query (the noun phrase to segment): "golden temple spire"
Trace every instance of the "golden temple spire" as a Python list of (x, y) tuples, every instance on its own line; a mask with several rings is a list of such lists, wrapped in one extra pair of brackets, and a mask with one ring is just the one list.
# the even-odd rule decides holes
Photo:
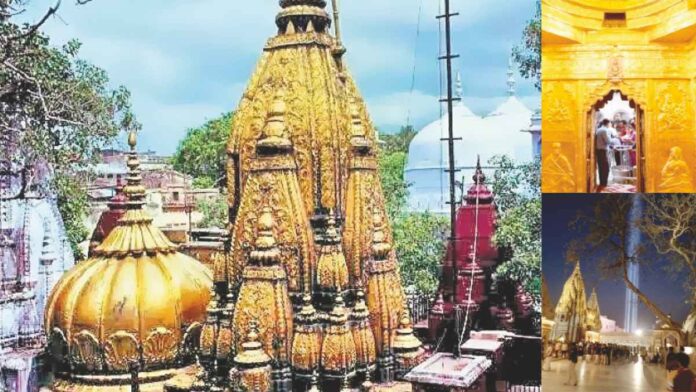
[(284, 91), (278, 90), (270, 106), (268, 116), (264, 127), (261, 134), (261, 137), (257, 144), (257, 152), (262, 154), (265, 153), (271, 153), (279, 151), (287, 151), (292, 149), (292, 145), (290, 141), (287, 137), (287, 126), (285, 121), (286, 109), (286, 104), (284, 100)]
[(588, 329), (596, 332), (600, 331), (602, 327), (601, 322), (601, 312), (599, 307), (598, 298), (595, 288), (593, 288), (592, 292), (589, 299), (587, 303), (587, 315), (586, 320)]
[(333, 212), (334, 211), (330, 211), (324, 235), (321, 242), (320, 255), (317, 264), (317, 282), (318, 290), (327, 295), (332, 295), (347, 287), (349, 283), (349, 278), (345, 255), (342, 248), (341, 239)]
[(320, 362), (321, 348), (321, 338), (322, 329), (321, 325), (318, 321), (317, 313), (313, 305), (311, 296), (306, 292), (302, 298), (303, 302), (300, 311), (295, 314), (295, 331), (291, 354), (291, 361), (293, 370), (299, 374), (306, 376), (312, 375), (318, 367)]
[(239, 385), (243, 390), (256, 391), (271, 391), (271, 365), (272, 358), (263, 350), (263, 346), (259, 339), (258, 323), (252, 319), (249, 326), (249, 331), (247, 335), (246, 340), (241, 346), (241, 352), (234, 357), (234, 364), (238, 373), (238, 381)]
[(372, 240), (372, 247), (373, 257), (376, 259), (385, 259), (388, 255), (392, 248), (391, 244), (386, 241), (386, 236), (384, 230), (384, 223), (383, 216), (379, 213), (375, 212), (373, 215), (373, 222), (374, 228)]
[(273, 218), (272, 209), (269, 207), (263, 207), (258, 222), (258, 235), (255, 244), (255, 249), (250, 252), (250, 262), (259, 265), (277, 265), (280, 261), (280, 251), (277, 246), (273, 232)]
[(367, 138), (365, 128), (362, 122), (357, 102), (354, 100), (350, 104), (351, 126), (351, 146), (354, 153), (363, 154), (370, 152), (371, 142)]
[[(259, 335), (259, 339), (266, 353), (272, 357), (280, 366), (287, 366), (289, 361), (293, 336), (293, 323), (292, 306), (288, 292), (288, 280), (286, 270), (280, 262), (280, 251), (273, 234), (275, 221), (270, 207), (263, 207), (255, 223), (258, 234), (254, 246), (249, 253), (249, 262), (245, 265), (233, 319), (234, 340), (238, 350), (243, 348), (240, 344), (245, 335), (252, 332), (249, 325), (253, 321), (257, 322), (260, 332), (253, 332)], [(277, 345), (278, 340), (283, 343)]]
[(342, 295), (338, 293), (335, 298), (335, 303), (333, 309), (329, 315), (329, 322), (330, 326), (327, 330), (323, 341), (321, 353), (321, 368), (324, 374), (336, 377), (344, 378), (354, 372), (357, 360), (355, 342), (348, 325), (346, 310)]
[(129, 171), (126, 178), (128, 184), (124, 187), (123, 191), (128, 200), (126, 203), (129, 209), (139, 209), (144, 205), (145, 189), (141, 184), (142, 180), (138, 155), (135, 149), (137, 144), (136, 133), (131, 131), (128, 138), (128, 143), (130, 147), (130, 152), (128, 153), (127, 164)]
[(414, 335), (408, 307), (404, 305), (401, 319), (399, 323), (399, 327), (396, 331), (396, 335), (393, 342), (392, 347), (394, 351), (396, 361), (400, 370), (404, 374), (417, 365), (423, 358), (424, 351), (422, 348), (422, 344)]
[(359, 371), (365, 374), (369, 374), (374, 368), (376, 361), (376, 349), (375, 338), (370, 325), (369, 315), (369, 310), (366, 305), (364, 292), (361, 288), (356, 295), (356, 302), (350, 317), (353, 325), (352, 329), (353, 337), (355, 342), (357, 359), (357, 367)]
[(325, 9), (326, 5), (326, 0), (281, 0), (279, 5), (283, 8), (278, 14), (276, 18), (276, 24), (279, 30), (279, 34), (314, 33), (325, 33), (331, 24), (331, 20)]

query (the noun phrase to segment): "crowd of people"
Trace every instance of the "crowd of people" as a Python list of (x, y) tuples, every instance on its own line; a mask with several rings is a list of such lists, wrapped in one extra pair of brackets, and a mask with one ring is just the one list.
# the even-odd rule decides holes
[(543, 361), (543, 371), (551, 371), (551, 363), (554, 359), (561, 360), (568, 360), (567, 375), (564, 385), (578, 386), (578, 371), (577, 366), (578, 362), (583, 360), (587, 363), (608, 366), (618, 364), (635, 363), (641, 360), (646, 364), (650, 363), (659, 366), (664, 366), (667, 371), (667, 377), (665, 390), (672, 392), (696, 392), (696, 374), (689, 368), (690, 358), (682, 346), (678, 352), (671, 346), (666, 352), (661, 350), (649, 351), (646, 347), (609, 344), (594, 342), (569, 342), (558, 341), (554, 342), (545, 342)]
[(618, 120), (612, 121), (608, 119), (604, 119), (596, 126), (595, 137), (595, 153), (598, 171), (599, 171), (599, 186), (598, 191), (600, 191), (608, 185), (609, 172), (611, 166), (625, 166), (631, 170), (636, 164), (636, 136), (635, 123), (632, 121)]

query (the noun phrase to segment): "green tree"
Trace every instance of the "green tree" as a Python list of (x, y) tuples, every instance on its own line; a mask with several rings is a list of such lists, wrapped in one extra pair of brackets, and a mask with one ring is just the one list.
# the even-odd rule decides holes
[(404, 213), (392, 224), (396, 254), (400, 264), (402, 279), (405, 286), (414, 286), (420, 293), (434, 294), (438, 288), (440, 273), (440, 265), (445, 249), (445, 238), (449, 228), (449, 221), (447, 217), (425, 212), (421, 213)]
[(528, 21), (523, 31), (521, 43), (513, 48), (513, 58), (518, 65), (521, 73), (523, 77), (534, 80), (536, 88), (541, 92), (541, 5), (540, 0), (536, 0), (536, 9), (534, 17)]
[(226, 145), (233, 121), (233, 113), (229, 112), (207, 122), (200, 127), (189, 129), (186, 136), (180, 143), (172, 159), (174, 169), (192, 176), (196, 187), (221, 187), (225, 184), (226, 172), (225, 168), (226, 156)]
[(404, 179), (404, 173), (409, 145), (416, 133), (411, 127), (403, 127), (398, 134), (381, 136), (383, 142), (380, 157), (380, 175), (385, 198), (387, 212), (392, 225), (395, 249), (400, 265), (402, 280), (406, 286), (414, 286), (420, 293), (434, 294), (438, 287), (440, 266), (445, 246), (444, 238), (449, 226), (448, 218), (429, 213), (414, 213), (408, 212), (406, 206), (409, 186)]
[(408, 185), (404, 178), (404, 170), (407, 158), (405, 152), (393, 152), (393, 153), (381, 155), (379, 162), (380, 174), (385, 200), (388, 215), (391, 222), (395, 222), (405, 210), (408, 194)]
[(412, 126), (408, 125), (406, 126), (402, 126), (399, 132), (394, 134), (382, 134), (380, 137), (382, 143), (381, 150), (383, 154), (388, 155), (396, 152), (407, 153), (411, 142), (417, 133)]
[[(113, 141), (121, 131), (138, 130), (139, 126), (131, 112), (130, 93), (123, 86), (112, 90), (105, 71), (79, 58), (80, 43), (73, 39), (59, 49), (50, 45), (49, 37), (38, 30), (57, 11), (61, 1), (49, 8), (37, 24), (18, 23), (15, 19), (25, 11), (29, 0), (0, 0), (0, 127), (5, 145), (12, 145), (10, 157), (26, 170), (38, 163), (46, 163), (54, 170), (53, 183), (49, 184), (49, 192), (57, 192), (58, 202), (72, 246), (78, 257), (77, 244), (84, 239), (85, 230), (81, 219), (86, 212), (86, 195), (78, 174), (84, 172), (95, 159), (99, 150)], [(78, 5), (89, 0), (77, 0)], [(21, 197), (22, 192), (14, 197)], [(24, 184), (25, 188), (32, 184)]]
[(214, 198), (201, 200), (197, 204), (197, 209), (202, 215), (202, 220), (197, 226), (207, 228), (213, 227), (222, 228), (226, 228), (228, 221), (228, 206), (224, 195), (220, 195)]
[(540, 159), (526, 164), (518, 164), (506, 156), (498, 156), (491, 159), (490, 164), (497, 167), (492, 184), (492, 189), (496, 196), (496, 203), (499, 211), (496, 232), (494, 241), (503, 251), (503, 257), (507, 260), (496, 269), (498, 276), (509, 281), (523, 284), (526, 290), (533, 295), (537, 304), (541, 304), (541, 204), (540, 181)]

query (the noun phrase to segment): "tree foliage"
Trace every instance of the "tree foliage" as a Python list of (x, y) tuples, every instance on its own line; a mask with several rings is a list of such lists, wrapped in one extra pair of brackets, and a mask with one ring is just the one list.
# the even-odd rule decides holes
[(180, 142), (172, 161), (174, 169), (192, 176), (194, 180), (194, 186), (202, 188), (215, 186), (222, 187), (225, 182), (226, 174), (225, 166), (226, 158), (226, 145), (233, 119), (233, 113), (229, 112), (209, 121), (200, 127), (189, 129), (185, 138)]
[(536, 88), (541, 92), (541, 4), (540, 0), (536, 0), (536, 9), (534, 17), (528, 21), (523, 31), (521, 43), (513, 48), (513, 57), (519, 66), (519, 70), (523, 77), (534, 80)]
[(220, 228), (226, 228), (228, 221), (228, 208), (225, 196), (224, 195), (220, 195), (214, 198), (201, 200), (197, 204), (197, 209), (202, 215), (202, 220), (197, 226), (207, 228), (213, 227)]
[(503, 250), (503, 257), (507, 260), (497, 268), (496, 272), (501, 278), (518, 283), (522, 283), (527, 291), (533, 295), (538, 305), (541, 301), (541, 204), (540, 181), (540, 159), (528, 163), (519, 165), (506, 156), (493, 157), (490, 163), (498, 168), (495, 172), (492, 187), (496, 197), (496, 204), (499, 210), (496, 232), (494, 239), (495, 243)]
[(380, 137), (382, 143), (381, 150), (383, 154), (387, 155), (398, 152), (407, 153), (411, 142), (418, 132), (413, 127), (409, 125), (405, 126), (402, 126), (399, 132), (394, 134), (382, 134)]
[[(604, 278), (621, 280), (655, 316), (674, 330), (681, 330), (682, 324), (674, 320), (629, 278), (628, 267), (631, 262), (658, 267), (673, 276), (680, 276), (685, 286), (691, 293), (692, 310), (696, 305), (696, 224), (696, 195), (680, 194), (669, 195), (613, 195), (595, 199), (590, 212), (579, 212), (577, 219), (572, 222), (570, 228), (582, 234), (568, 246), (567, 257), (568, 261), (583, 260), (592, 260), (602, 271)], [(639, 198), (642, 203), (642, 214), (630, 214), (636, 203), (635, 198)], [(647, 240), (636, 242), (632, 236), (631, 227)]]
[[(86, 212), (86, 195), (76, 174), (85, 170), (94, 160), (98, 151), (113, 141), (120, 131), (138, 130), (139, 126), (131, 111), (129, 91), (122, 86), (112, 90), (105, 71), (79, 58), (80, 43), (73, 39), (60, 48), (52, 46), (48, 37), (39, 28), (60, 8), (60, 1), (48, 9), (42, 18), (35, 24), (18, 23), (14, 20), (26, 10), (29, 0), (0, 0), (0, 127), (5, 145), (12, 145), (12, 151), (6, 151), (18, 166), (30, 171), (33, 166), (47, 164), (53, 171), (51, 187), (57, 193), (59, 205), (73, 249), (77, 249), (77, 243), (83, 240), (85, 231), (81, 218)], [(78, 5), (90, 0), (77, 0)], [(25, 188), (33, 184), (24, 183)]]
[(386, 205), (387, 213), (391, 222), (395, 222), (405, 210), (408, 194), (408, 185), (404, 178), (404, 170), (407, 157), (405, 152), (394, 152), (389, 154), (381, 154), (379, 162), (379, 168)]
[(398, 134), (381, 136), (383, 143), (381, 147), (380, 162), (380, 174), (385, 197), (386, 207), (392, 225), (395, 250), (400, 263), (402, 280), (406, 286), (411, 286), (422, 293), (434, 294), (438, 286), (440, 264), (444, 253), (444, 238), (449, 226), (449, 221), (444, 217), (429, 213), (416, 213), (408, 212), (406, 206), (408, 195), (408, 185), (404, 178), (404, 173), (409, 145), (416, 133), (411, 127), (403, 127)]
[(445, 238), (449, 229), (449, 220), (445, 217), (426, 212), (420, 213), (407, 213), (402, 215), (393, 223), (393, 232), (397, 256), (400, 263), (402, 278), (405, 286), (412, 286), (422, 293), (434, 294), (437, 290), (440, 276), (440, 266), (445, 248)]

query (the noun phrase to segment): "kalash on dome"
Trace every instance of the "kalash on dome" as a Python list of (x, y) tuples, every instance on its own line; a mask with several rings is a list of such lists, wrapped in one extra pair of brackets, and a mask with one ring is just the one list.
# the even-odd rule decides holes
[(56, 285), (48, 301), (44, 319), (56, 376), (49, 389), (56, 391), (189, 391), (242, 390), (246, 391), (337, 390), (392, 382), (425, 359), (421, 343), (414, 335), (398, 268), (377, 168), (376, 133), (359, 92), (342, 59), (345, 48), (329, 31), (332, 22), (323, 0), (282, 0), (276, 19), (278, 34), (270, 39), (238, 107), (229, 140), (227, 170), (230, 217), (231, 251), (214, 263), (212, 274), (199, 262), (182, 254), (155, 226), (142, 208), (145, 190), (141, 183), (134, 134), (129, 137), (132, 152), (128, 160), (129, 172), (125, 188), (126, 212), (111, 233), (93, 250), (91, 258), (70, 270)]

